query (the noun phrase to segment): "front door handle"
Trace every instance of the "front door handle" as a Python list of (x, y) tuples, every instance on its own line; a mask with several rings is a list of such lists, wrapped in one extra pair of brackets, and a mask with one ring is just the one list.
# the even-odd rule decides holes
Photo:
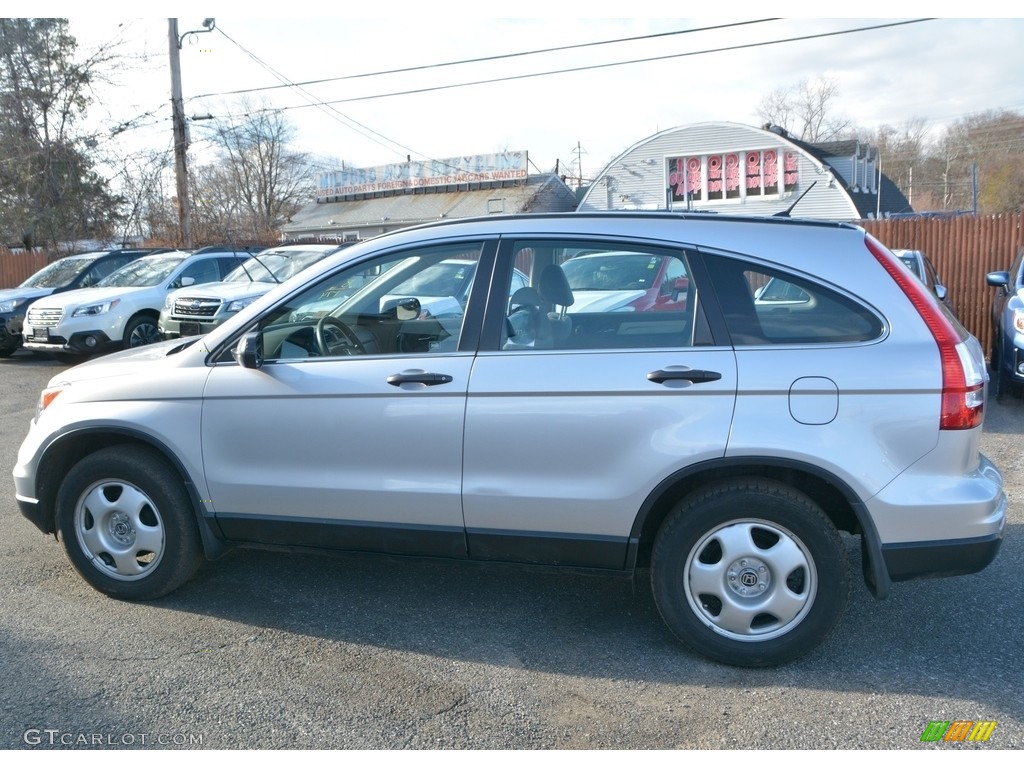
[(671, 366), (667, 368), (654, 371), (647, 374), (647, 380), (659, 384), (672, 380), (685, 380), (694, 383), (700, 383), (716, 381), (722, 378), (719, 372), (689, 368), (684, 366)]
[(404, 384), (422, 384), (427, 386), (431, 386), (453, 382), (453, 377), (449, 375), (445, 374), (422, 372), (406, 372), (408, 373), (391, 374), (386, 380), (388, 384), (398, 387)]

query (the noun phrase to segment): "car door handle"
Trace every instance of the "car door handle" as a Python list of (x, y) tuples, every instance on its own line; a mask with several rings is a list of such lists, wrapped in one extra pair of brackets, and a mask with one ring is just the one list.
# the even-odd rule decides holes
[(694, 383), (701, 383), (715, 381), (721, 379), (721, 374), (714, 371), (692, 369), (682, 366), (671, 366), (666, 369), (662, 369), (651, 372), (647, 374), (647, 379), (652, 382), (660, 384), (670, 380), (685, 380)]
[(449, 375), (445, 374), (422, 372), (410, 372), (406, 373), (393, 374), (387, 377), (387, 383), (396, 387), (410, 383), (431, 386), (453, 382), (453, 377)]

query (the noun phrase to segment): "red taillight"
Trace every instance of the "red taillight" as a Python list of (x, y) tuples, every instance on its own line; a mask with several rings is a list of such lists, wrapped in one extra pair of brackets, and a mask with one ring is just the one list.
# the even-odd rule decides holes
[(866, 235), (866, 246), (907, 296), (930, 330), (939, 348), (942, 374), (942, 388), (940, 429), (969, 429), (982, 425), (984, 404), (984, 378), (970, 359), (970, 353), (954, 326), (939, 307), (936, 300), (928, 294), (927, 288), (906, 269), (902, 267), (888, 250), (872, 236)]

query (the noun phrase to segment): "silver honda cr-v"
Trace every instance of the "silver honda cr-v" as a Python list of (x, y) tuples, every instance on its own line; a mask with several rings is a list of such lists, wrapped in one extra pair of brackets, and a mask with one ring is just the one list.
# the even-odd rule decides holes
[[(986, 381), (981, 347), (884, 246), (856, 226), (834, 223), (641, 212), (493, 217), (420, 226), (361, 243), (278, 286), (205, 337), (155, 345), (86, 363), (57, 375), (45, 390), (13, 473), (22, 512), (44, 532), (58, 532), (73, 566), (100, 592), (124, 599), (151, 599), (173, 591), (229, 546), (253, 544), (550, 565), (650, 575), (654, 598), (669, 628), (689, 647), (721, 662), (751, 666), (784, 663), (818, 646), (838, 623), (849, 593), (846, 533), (861, 539), (866, 586), (881, 599), (902, 579), (978, 572), (994, 559), (1004, 532), (1006, 503), (999, 471), (979, 453)], [(571, 258), (615, 253), (585, 270), (562, 268)]]

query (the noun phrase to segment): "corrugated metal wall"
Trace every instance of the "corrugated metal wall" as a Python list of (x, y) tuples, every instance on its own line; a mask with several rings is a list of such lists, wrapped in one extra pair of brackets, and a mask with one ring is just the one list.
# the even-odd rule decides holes
[(1019, 248), (1024, 247), (1024, 213), (1003, 216), (965, 216), (948, 219), (893, 219), (858, 222), (888, 247), (921, 250), (931, 259), (954, 301), (961, 321), (980, 341), (988, 354), (992, 331), (990, 309), (994, 289), (986, 284), (986, 273), (1007, 270)]

